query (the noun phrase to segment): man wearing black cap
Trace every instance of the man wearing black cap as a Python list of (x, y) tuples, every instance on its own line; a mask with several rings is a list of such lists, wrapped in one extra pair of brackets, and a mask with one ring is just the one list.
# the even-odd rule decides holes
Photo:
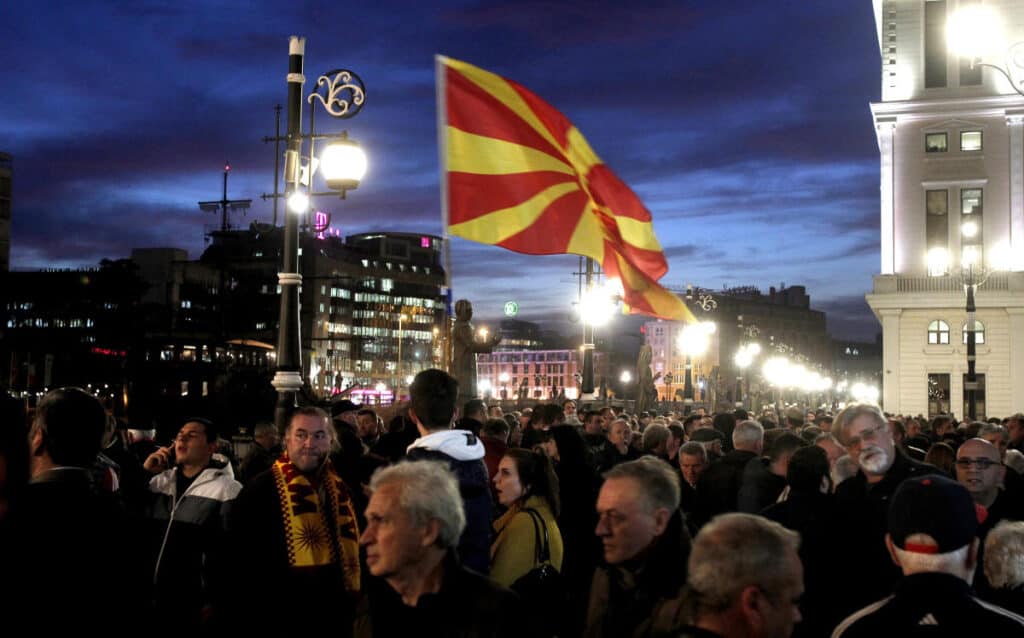
[(979, 543), (977, 538), (978, 518), (974, 502), (966, 487), (937, 474), (908, 479), (901, 484), (892, 498), (885, 542), (892, 559), (905, 575), (892, 595), (853, 614), (840, 624), (832, 634), (833, 638), (854, 638), (858, 636), (1007, 636), (1024, 634), (1024, 618), (1002, 608), (979, 600), (971, 590)]

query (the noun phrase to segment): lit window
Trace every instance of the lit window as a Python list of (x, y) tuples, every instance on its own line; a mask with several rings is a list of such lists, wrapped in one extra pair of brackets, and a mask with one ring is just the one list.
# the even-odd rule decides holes
[(949, 343), (949, 326), (946, 322), (939, 320), (935, 320), (930, 323), (928, 327), (928, 343), (933, 345), (940, 344), (944, 345)]
[(943, 153), (948, 151), (948, 138), (947, 133), (942, 132), (940, 133), (930, 133), (926, 134), (926, 153)]
[(982, 131), (961, 131), (960, 136), (960, 151), (978, 151), (982, 150)]
[(961, 211), (962, 215), (979, 215), (982, 213), (983, 201), (982, 189), (961, 189), (961, 200), (962, 204)]
[[(975, 320), (975, 344), (985, 344), (985, 328), (983, 322)], [(963, 343), (966, 345), (968, 340), (968, 327), (965, 321), (962, 330)]]

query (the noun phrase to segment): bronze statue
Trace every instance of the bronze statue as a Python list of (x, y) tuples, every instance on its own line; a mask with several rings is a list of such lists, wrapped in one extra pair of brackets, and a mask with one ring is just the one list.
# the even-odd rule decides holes
[(637, 382), (636, 391), (635, 414), (654, 408), (657, 398), (657, 390), (654, 383), (651, 365), (653, 354), (650, 345), (644, 344), (640, 349), (637, 362), (636, 373)]
[(477, 384), (476, 353), (490, 353), (501, 340), (500, 334), (494, 333), (485, 341), (481, 342), (475, 341), (475, 334), (472, 326), (469, 322), (472, 317), (472, 305), (468, 300), (462, 299), (455, 302), (456, 319), (452, 331), (453, 353), (451, 374), (455, 377), (459, 385), (459, 398), (460, 402), (478, 397)]

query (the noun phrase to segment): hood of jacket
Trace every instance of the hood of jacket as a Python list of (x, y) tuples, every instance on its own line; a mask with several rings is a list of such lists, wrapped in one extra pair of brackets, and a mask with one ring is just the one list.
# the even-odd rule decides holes
[(407, 452), (417, 448), (421, 448), (442, 453), (457, 461), (473, 461), (483, 459), (485, 454), (484, 446), (477, 436), (466, 430), (442, 430), (420, 437), (407, 448)]

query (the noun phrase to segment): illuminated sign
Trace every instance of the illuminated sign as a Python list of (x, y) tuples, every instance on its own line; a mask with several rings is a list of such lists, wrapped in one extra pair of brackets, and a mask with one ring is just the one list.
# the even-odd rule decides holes
[(127, 352), (124, 350), (117, 350), (105, 348), (97, 347), (92, 347), (91, 352), (98, 355), (107, 356), (122, 357), (122, 358), (127, 356)]
[(509, 301), (504, 304), (504, 313), (506, 316), (513, 317), (517, 315), (519, 308), (517, 302), (513, 301)]
[(431, 244), (430, 239), (429, 237), (421, 237), (421, 248), (430, 248)]
[(314, 212), (314, 230), (318, 239), (324, 239), (327, 237), (341, 237), (340, 229), (330, 227), (330, 215), (321, 211)]

